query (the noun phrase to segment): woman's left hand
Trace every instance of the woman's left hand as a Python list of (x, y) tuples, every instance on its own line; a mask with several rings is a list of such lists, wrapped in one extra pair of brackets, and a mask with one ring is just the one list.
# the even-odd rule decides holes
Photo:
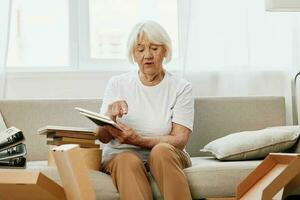
[[(119, 129), (116, 128), (112, 126), (108, 125), (105, 126), (105, 127), (116, 140), (121, 144), (131, 144), (135, 145), (137, 142), (137, 140), (140, 136), (131, 128), (119, 122), (118, 121), (117, 125)], [(119, 130), (120, 129), (122, 130)]]

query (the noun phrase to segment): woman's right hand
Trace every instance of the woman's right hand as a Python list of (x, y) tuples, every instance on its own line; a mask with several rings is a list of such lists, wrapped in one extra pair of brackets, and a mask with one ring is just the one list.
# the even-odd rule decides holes
[(99, 141), (100, 140), (102, 143), (106, 143), (105, 144), (109, 142), (113, 139), (113, 137), (106, 128), (99, 126), (98, 126), (95, 131), (95, 135)]
[(109, 103), (108, 109), (106, 115), (112, 119), (112, 120), (116, 121), (116, 117), (117, 117), (121, 118), (122, 116), (127, 114), (128, 110), (128, 106), (126, 101), (124, 100), (119, 100), (121, 101), (116, 101), (110, 104)]

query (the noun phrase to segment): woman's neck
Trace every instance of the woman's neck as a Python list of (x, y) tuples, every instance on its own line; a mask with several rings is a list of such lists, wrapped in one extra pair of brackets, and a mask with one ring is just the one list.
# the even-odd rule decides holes
[(147, 86), (154, 86), (160, 83), (163, 79), (165, 74), (164, 70), (162, 70), (158, 73), (153, 74), (149, 74), (141, 73), (143, 72), (139, 71), (139, 77), (142, 83), (143, 84)]

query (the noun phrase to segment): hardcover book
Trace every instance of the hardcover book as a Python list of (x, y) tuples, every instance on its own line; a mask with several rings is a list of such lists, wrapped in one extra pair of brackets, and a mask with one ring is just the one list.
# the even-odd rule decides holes
[(16, 168), (25, 167), (26, 165), (26, 157), (25, 157), (27, 153), (26, 148), (26, 144), (22, 143), (25, 139), (23, 132), (19, 129), (15, 127), (10, 127), (0, 133), (0, 168)]
[(0, 151), (8, 148), (23, 141), (25, 139), (23, 134), (21, 130), (15, 127), (11, 127), (5, 130), (0, 133)]
[(77, 127), (58, 126), (55, 126), (50, 125), (43, 127), (38, 130), (38, 134), (47, 135), (47, 138), (63, 137), (76, 138), (86, 139), (91, 140), (95, 140), (97, 139), (94, 132), (93, 133), (93, 129)]
[(18, 144), (2, 151), (0, 153), (0, 161), (13, 158), (25, 156), (27, 153), (26, 149), (26, 145), (22, 143), (21, 143), (19, 144)]
[(92, 111), (77, 107), (74, 108), (79, 111), (79, 113), (83, 115), (92, 121), (99, 126), (110, 125), (111, 125), (119, 129), (117, 125), (113, 120), (108, 117)]
[(91, 139), (75, 138), (71, 137), (54, 137), (49, 140), (56, 141), (62, 141), (66, 142), (79, 143), (96, 144), (98, 144), (97, 141), (98, 140)]
[(41, 135), (48, 134), (50, 132), (67, 132), (89, 134), (93, 134), (93, 129), (89, 128), (76, 127), (64, 126), (62, 126), (48, 125), (43, 127), (39, 129), (38, 130), (38, 134), (43, 134)]
[(12, 158), (0, 160), (0, 168), (24, 168), (26, 165), (26, 158), (22, 156), (20, 157)]

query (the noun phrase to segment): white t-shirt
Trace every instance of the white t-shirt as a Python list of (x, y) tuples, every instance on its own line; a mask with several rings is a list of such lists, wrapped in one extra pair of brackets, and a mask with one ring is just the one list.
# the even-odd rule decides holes
[[(100, 113), (105, 114), (110, 103), (120, 100), (126, 100), (128, 107), (128, 113), (121, 118), (117, 118), (117, 121), (125, 124), (133, 129), (137, 133), (147, 137), (167, 135), (170, 134), (172, 126), (172, 122), (182, 125), (192, 130), (194, 117), (194, 100), (192, 94), (192, 88), (190, 83), (183, 79), (175, 76), (165, 70), (165, 75), (162, 81), (158, 84), (154, 86), (147, 86), (143, 85), (139, 78), (138, 71), (133, 71), (124, 74), (112, 77), (109, 81), (104, 94), (103, 103), (101, 107)], [(120, 144), (115, 140), (113, 140), (103, 147), (103, 161), (108, 159), (110, 155), (127, 150), (135, 152), (140, 156), (143, 161), (147, 161), (149, 150), (132, 145)]]

